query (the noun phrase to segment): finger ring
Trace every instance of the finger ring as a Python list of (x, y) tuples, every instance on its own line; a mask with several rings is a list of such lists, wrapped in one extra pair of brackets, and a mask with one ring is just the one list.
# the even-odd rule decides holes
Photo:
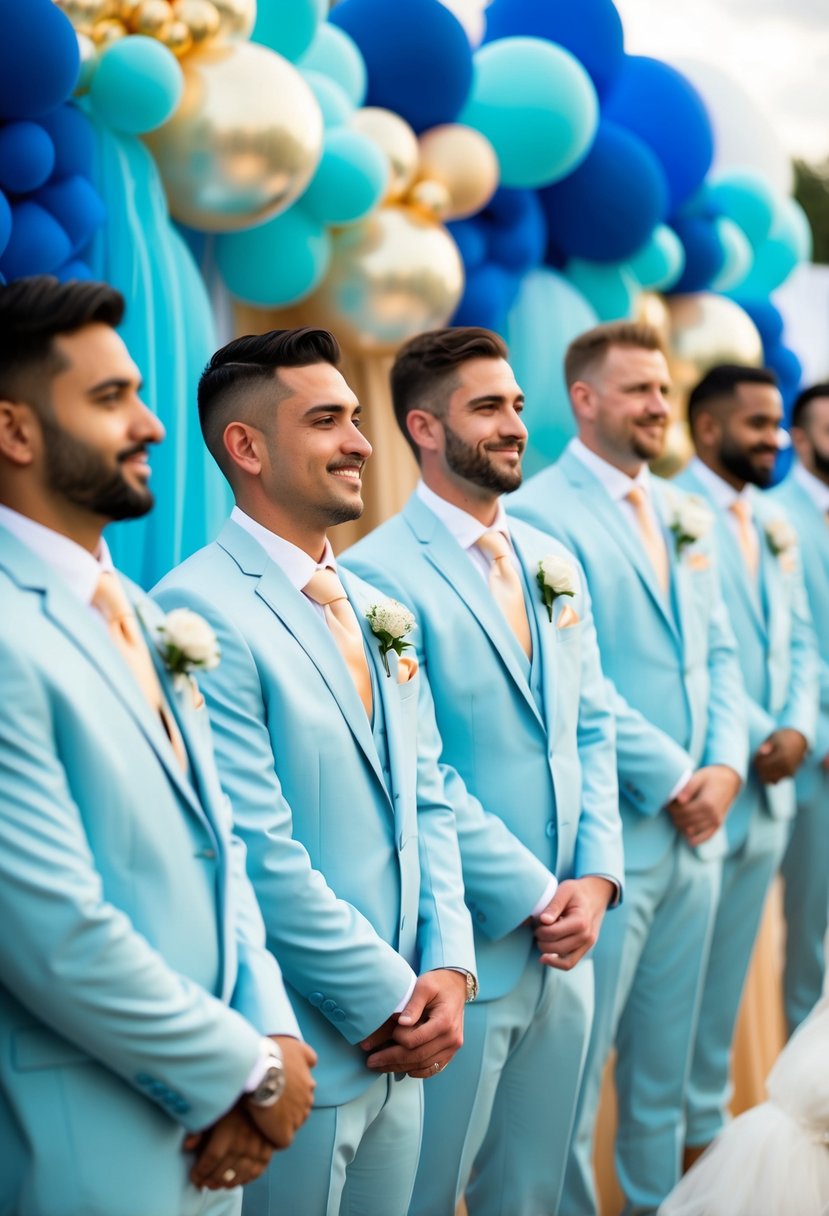
[(438, 1073), (441, 1069), (442, 1065), (438, 1061), (434, 1061), (432, 1067), (434, 1074)]
[(222, 1181), (229, 1184), (233, 1182), (237, 1175), (237, 1171), (232, 1168), (227, 1168), (222, 1175)]

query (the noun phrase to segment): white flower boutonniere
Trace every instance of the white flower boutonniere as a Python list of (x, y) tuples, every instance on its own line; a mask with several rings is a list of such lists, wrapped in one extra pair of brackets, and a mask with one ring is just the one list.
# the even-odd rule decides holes
[(538, 564), (537, 581), (541, 590), (543, 601), (547, 607), (549, 619), (552, 623), (553, 604), (558, 595), (574, 596), (576, 591), (575, 569), (572, 563), (565, 558), (555, 555), (550, 555), (540, 560)]
[(404, 649), (411, 648), (411, 644), (402, 640), (415, 627), (415, 616), (402, 604), (390, 597), (380, 602), (373, 604), (366, 610), (365, 615), (373, 632), (379, 640), (381, 656), (387, 677), (391, 675), (387, 656), (390, 650), (394, 650), (397, 655), (401, 656)]
[(180, 608), (170, 612), (158, 630), (160, 639), (159, 649), (165, 664), (177, 684), (197, 670), (209, 671), (217, 667), (222, 655), (213, 629), (202, 616), (186, 608)]
[(695, 543), (707, 535), (713, 525), (713, 515), (700, 498), (692, 495), (676, 497), (673, 504), (673, 515), (668, 527), (674, 536), (676, 555), (680, 556), (684, 548)]
[(797, 546), (797, 534), (788, 521), (782, 518), (767, 521), (765, 525), (765, 533), (768, 545), (775, 557), (782, 558), (791, 555)]

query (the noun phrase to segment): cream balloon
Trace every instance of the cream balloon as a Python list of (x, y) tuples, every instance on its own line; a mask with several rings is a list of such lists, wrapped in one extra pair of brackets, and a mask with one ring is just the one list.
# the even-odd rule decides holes
[[(219, 15), (220, 22), (218, 38), (222, 41), (227, 42), (247, 40), (252, 32), (256, 21), (257, 9), (257, 0), (213, 0)], [(270, 0), (263, 0), (264, 5)]]
[(349, 120), (348, 125), (370, 138), (387, 155), (390, 165), (389, 185), (385, 201), (394, 201), (402, 197), (413, 183), (417, 174), (419, 158), (419, 149), (416, 135), (408, 123), (393, 112), (379, 107), (365, 107), (355, 111)]
[(181, 104), (170, 121), (145, 138), (159, 166), (173, 217), (193, 227), (209, 231), (234, 231), (257, 225), (287, 209), (305, 189), (316, 168), (322, 151), (323, 119), (315, 97), (298, 71), (286, 60), (267, 48), (251, 43), (209, 47), (182, 61), (185, 83)]
[(691, 295), (669, 297), (666, 302), (669, 319), (669, 362), (676, 398), (682, 405), (680, 416), (684, 417), (688, 394), (698, 380), (712, 367), (720, 363), (734, 363), (761, 367), (763, 358), (762, 341), (754, 323), (744, 310), (728, 298), (711, 293), (696, 293)]
[(422, 331), (445, 325), (459, 303), (464, 283), (463, 265), (457, 246), (445, 228), (418, 216), (405, 206), (383, 206), (361, 223), (334, 233), (331, 265), (322, 286), (299, 307), (306, 323), (331, 328), (346, 350), (365, 353), (393, 352), (404, 341)]
[(431, 129), (420, 136), (420, 177), (441, 182), (449, 191), (450, 205), (446, 215), (447, 219), (461, 219), (475, 214), (488, 202), (497, 188), (499, 177), (498, 159), (490, 141), (480, 132), (462, 124), (445, 124)]
[(427, 218), (437, 222), (450, 218), (451, 208), (451, 196), (446, 186), (440, 181), (429, 178), (425, 178), (418, 181), (412, 186), (405, 197), (405, 204)]

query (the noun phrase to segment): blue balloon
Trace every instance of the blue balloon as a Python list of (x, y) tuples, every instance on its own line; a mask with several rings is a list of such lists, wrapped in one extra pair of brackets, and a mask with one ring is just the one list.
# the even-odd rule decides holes
[(686, 293), (705, 290), (723, 270), (725, 263), (725, 251), (719, 237), (715, 221), (697, 217), (680, 217), (673, 222), (673, 226), (685, 249), (685, 266), (682, 274), (670, 290), (676, 293)]
[(258, 5), (255, 24), (251, 37), (252, 41), (267, 47), (294, 62), (304, 55), (313, 42), (319, 24), (324, 18), (327, 7), (325, 0), (268, 0)]
[(60, 181), (52, 182), (37, 192), (35, 200), (49, 211), (69, 236), (73, 253), (77, 253), (105, 221), (106, 213), (102, 199), (89, 180), (78, 174)]
[(301, 74), (313, 92), (322, 112), (324, 127), (330, 128), (346, 124), (356, 108), (338, 83), (317, 71), (302, 69)]
[(11, 235), (0, 260), (0, 271), (9, 282), (25, 276), (51, 273), (70, 258), (71, 244), (68, 236), (51, 214), (38, 204), (30, 200), (22, 200), (12, 206), (12, 218)]
[(507, 313), (519, 288), (520, 278), (494, 263), (487, 263), (471, 271), (466, 280), (464, 292), (451, 322), (454, 326), (481, 326), (502, 334), (506, 327)]
[(56, 277), (62, 282), (67, 282), (73, 280), (91, 280), (93, 277), (92, 272), (88, 266), (82, 261), (78, 259), (73, 259), (57, 269), (55, 272)]
[(39, 123), (51, 138), (55, 151), (54, 176), (60, 178), (79, 174), (92, 178), (95, 166), (95, 140), (93, 127), (87, 115), (73, 103), (67, 102), (43, 117)]
[(16, 194), (27, 193), (37, 188), (47, 181), (55, 166), (55, 148), (52, 140), (43, 127), (33, 122), (23, 121), (8, 124), (0, 130), (0, 187)]
[(533, 188), (562, 179), (586, 156), (598, 123), (598, 100), (592, 81), (576, 58), (562, 48), (537, 38), (511, 37), (484, 45), (475, 55), (475, 71), (471, 91), (458, 120), (479, 130), (491, 141), (498, 158), (502, 185)]
[(564, 255), (604, 262), (617, 262), (634, 255), (648, 239), (655, 226), (665, 217), (667, 205), (667, 187), (663, 171), (653, 152), (636, 136), (613, 123), (602, 120), (592, 147), (582, 164), (565, 179), (544, 189), (540, 194), (547, 221), (551, 244)]
[(472, 78), (472, 53), (466, 33), (458, 20), (439, 0), (396, 0), (392, 5), (385, 0), (341, 0), (329, 14), (329, 21), (343, 30), (353, 39), (364, 59), (368, 76), (366, 105), (391, 109), (402, 117), (418, 132), (455, 119), (466, 101)]
[(734, 289), (735, 293), (750, 299), (762, 299), (781, 286), (798, 264), (797, 252), (787, 234), (775, 235), (774, 229), (772, 235), (755, 249), (753, 265), (748, 275), (738, 283)]
[(726, 292), (737, 289), (751, 271), (754, 257), (752, 246), (742, 229), (732, 220), (725, 216), (719, 216), (713, 222), (723, 250), (724, 262), (722, 269), (711, 281), (711, 290), (718, 292)]
[(764, 350), (764, 364), (777, 374), (781, 391), (785, 397), (787, 393), (797, 389), (802, 378), (803, 370), (799, 359), (795, 352), (781, 343)]
[(331, 254), (331, 241), (324, 227), (297, 205), (257, 228), (218, 235), (216, 242), (216, 261), (225, 283), (230, 291), (240, 299), (257, 306), (278, 307), (295, 303), (309, 294), (321, 281), (327, 271)]
[(754, 249), (758, 248), (770, 234), (774, 221), (776, 209), (774, 194), (769, 184), (757, 174), (747, 171), (730, 171), (711, 183), (708, 189), (709, 198), (720, 214), (728, 217), (742, 229)]
[(626, 56), (620, 73), (603, 106), (604, 116), (634, 133), (650, 147), (661, 163), (668, 183), (670, 213), (674, 212), (690, 197), (703, 181), (712, 163), (714, 148), (712, 127), (705, 107), (699, 95), (687, 79), (669, 65), (648, 57)]
[(509, 270), (522, 273), (540, 264), (544, 255), (547, 239), (546, 223), (542, 207), (536, 192), (500, 187), (484, 209), (481, 214), (489, 229), (489, 258)]
[(670, 227), (664, 224), (658, 224), (647, 241), (628, 261), (629, 268), (644, 289), (661, 291), (670, 287), (681, 275), (685, 262), (685, 252), (679, 237)]
[(486, 42), (514, 35), (533, 36), (564, 47), (580, 61), (591, 77), (600, 97), (604, 95), (617, 76), (624, 57), (622, 22), (612, 0), (579, 0), (568, 3), (533, 0), (494, 0), (486, 10)]
[(387, 189), (389, 177), (389, 163), (387, 155), (371, 140), (359, 132), (342, 126), (326, 132), (322, 157), (312, 180), (301, 200), (302, 208), (323, 224), (342, 225), (353, 223), (363, 218), (381, 202)]
[(8, 243), (11, 235), (12, 225), (12, 214), (10, 205), (5, 195), (0, 190), (0, 254), (1, 256)]
[(69, 20), (51, 0), (26, 0), (25, 4), (13, 0), (3, 0), (0, 6), (0, 119), (37, 119), (54, 109), (70, 96), (78, 79), (80, 60), (77, 36)]
[(446, 227), (458, 247), (465, 269), (468, 272), (482, 265), (487, 257), (488, 250), (487, 227), (485, 223), (478, 215), (474, 217), (447, 223)]
[(102, 54), (90, 86), (89, 99), (94, 110), (112, 130), (132, 134), (141, 134), (154, 130), (168, 120), (176, 110), (184, 88), (183, 73), (177, 59), (167, 47), (154, 38), (134, 35), (111, 44)]
[(761, 338), (764, 349), (768, 349), (781, 343), (784, 330), (784, 320), (779, 310), (770, 300), (764, 299), (748, 300), (736, 292), (731, 296), (735, 301), (748, 315), (755, 325)]
[(582, 259), (573, 259), (566, 265), (566, 278), (584, 297), (602, 322), (632, 318), (635, 301), (640, 285), (626, 264), (614, 265), (590, 262)]
[(308, 70), (320, 73), (340, 86), (356, 108), (364, 104), (368, 82), (366, 64), (360, 51), (353, 39), (343, 30), (327, 21), (322, 21), (319, 26), (313, 41), (298, 64), (304, 75)]

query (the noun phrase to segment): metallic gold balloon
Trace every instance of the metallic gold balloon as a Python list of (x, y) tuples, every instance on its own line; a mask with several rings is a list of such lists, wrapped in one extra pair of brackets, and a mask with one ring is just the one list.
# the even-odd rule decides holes
[[(247, 40), (252, 32), (255, 24), (257, 12), (257, 0), (212, 0), (219, 14), (220, 22), (219, 37), (222, 42), (242, 41)], [(271, 0), (262, 0), (266, 5)]]
[(116, 15), (117, 11), (115, 0), (55, 0), (58, 6), (68, 18), (76, 30), (90, 34), (94, 26), (100, 21)]
[(386, 200), (390, 202), (401, 198), (415, 180), (420, 154), (416, 135), (408, 123), (391, 111), (378, 107), (365, 107), (356, 111), (350, 118), (349, 125), (374, 141), (388, 157), (390, 165), (390, 174)]
[(323, 117), (312, 91), (291, 63), (268, 49), (250, 42), (210, 47), (182, 61), (185, 84), (182, 100), (172, 119), (145, 138), (159, 166), (173, 217), (195, 228), (210, 231), (233, 231), (259, 224), (285, 210), (304, 191), (322, 155)]
[(404, 341), (420, 332), (446, 324), (460, 300), (465, 280), (459, 250), (445, 228), (422, 218), (405, 206), (383, 206), (360, 223), (337, 231), (333, 237), (333, 253), (327, 277), (317, 291), (298, 307), (306, 323), (330, 328), (347, 350), (368, 353), (392, 352)]
[(113, 43), (127, 36), (129, 31), (121, 20), (114, 18), (109, 18), (96, 23), (92, 30), (91, 38), (96, 48), (102, 50)]
[(758, 366), (762, 365), (762, 343), (759, 333), (748, 315), (737, 304), (723, 296), (707, 293), (696, 293), (691, 295), (670, 297), (666, 303), (670, 321), (669, 362), (676, 396), (682, 407), (680, 416), (684, 417), (688, 394), (698, 380), (714, 365), (725, 362)]
[(125, 24), (131, 27), (136, 12), (143, 0), (116, 0), (116, 11), (115, 15)]
[(161, 41), (179, 58), (187, 54), (193, 46), (193, 38), (189, 26), (179, 20), (174, 20), (166, 31)]
[(499, 162), (490, 141), (477, 130), (461, 124), (443, 124), (420, 135), (420, 177), (441, 182), (449, 193), (450, 203), (446, 218), (459, 219), (473, 215), (484, 207), (496, 190), (499, 179)]
[(168, 0), (142, 0), (134, 12), (131, 23), (131, 27), (134, 33), (162, 39), (166, 30), (174, 19), (173, 10)]
[(98, 61), (98, 48), (89, 35), (78, 32), (77, 36), (80, 61), (79, 75), (74, 92), (74, 96), (81, 96), (88, 92)]
[(442, 182), (430, 179), (425, 179), (417, 182), (413, 185), (405, 197), (405, 203), (426, 217), (436, 222), (448, 218), (451, 210), (451, 198), (449, 190)]
[(220, 17), (216, 5), (210, 0), (174, 0), (173, 11), (175, 19), (185, 24), (190, 31), (193, 47), (200, 47), (217, 38), (220, 28)]

